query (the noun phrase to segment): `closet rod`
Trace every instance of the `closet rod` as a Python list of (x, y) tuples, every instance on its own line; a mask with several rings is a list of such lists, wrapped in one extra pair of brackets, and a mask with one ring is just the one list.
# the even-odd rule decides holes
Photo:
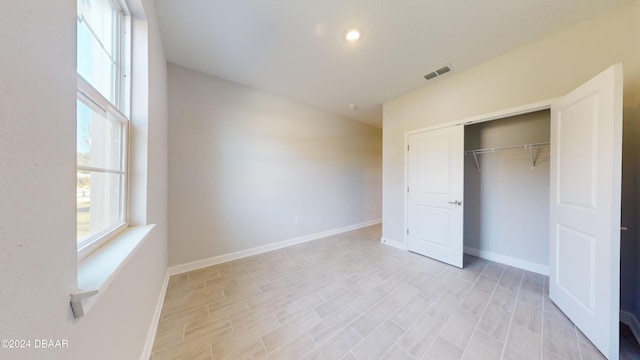
[(464, 152), (465, 155), (473, 155), (477, 169), (480, 170), (479, 163), (477, 157), (478, 154), (485, 154), (489, 153), (506, 151), (517, 150), (522, 150), (527, 149), (529, 150), (532, 167), (535, 167), (535, 159), (533, 153), (533, 149), (536, 148), (549, 147), (551, 142), (544, 142), (542, 143), (537, 143), (518, 145), (489, 148), (470, 150)]
[(536, 143), (520, 145), (508, 146), (489, 148), (470, 150), (465, 151), (465, 155), (474, 154), (472, 153), (481, 154), (488, 153), (505, 151), (512, 150), (527, 149), (531, 148), (548, 147), (550, 144), (550, 142), (544, 142), (542, 143)]

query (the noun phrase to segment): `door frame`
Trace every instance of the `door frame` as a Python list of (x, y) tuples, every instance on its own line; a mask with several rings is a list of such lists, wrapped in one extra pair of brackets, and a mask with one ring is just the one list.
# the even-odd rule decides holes
[[(480, 115), (465, 118), (458, 120), (412, 130), (405, 132), (404, 137), (404, 189), (407, 189), (409, 181), (409, 158), (408, 154), (409, 136), (420, 133), (444, 128), (459, 125), (463, 126), (491, 121), (514, 116), (530, 113), (543, 110), (549, 110), (554, 102), (561, 98), (557, 97), (537, 102)], [(403, 226), (404, 250), (408, 252), (408, 237), (407, 233), (408, 225), (408, 214), (409, 210), (408, 193), (404, 190), (404, 222)]]

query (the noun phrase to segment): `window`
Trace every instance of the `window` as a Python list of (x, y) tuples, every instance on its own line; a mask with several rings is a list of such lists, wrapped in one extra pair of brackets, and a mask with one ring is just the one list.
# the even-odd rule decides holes
[(77, 244), (79, 254), (85, 254), (99, 246), (112, 234), (127, 225), (127, 189), (128, 131), (129, 127), (128, 108), (129, 80), (128, 71), (129, 67), (130, 19), (124, 6), (116, 0), (77, 0), (77, 71), (78, 75), (77, 98)]

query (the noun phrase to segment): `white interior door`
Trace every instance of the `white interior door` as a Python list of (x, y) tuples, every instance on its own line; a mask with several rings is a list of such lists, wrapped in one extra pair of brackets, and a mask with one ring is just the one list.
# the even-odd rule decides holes
[(551, 110), (551, 176), (550, 199), (550, 297), (608, 359), (618, 359), (619, 343), (619, 289), (621, 165), (622, 123), (622, 64), (611, 67), (552, 105)]
[(459, 267), (463, 267), (463, 179), (464, 129), (463, 125), (456, 126), (408, 135), (408, 190), (407, 242), (409, 250), (447, 263)]

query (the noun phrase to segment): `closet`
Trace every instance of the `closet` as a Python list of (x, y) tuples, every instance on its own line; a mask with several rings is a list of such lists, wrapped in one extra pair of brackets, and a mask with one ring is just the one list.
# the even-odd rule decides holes
[(457, 267), (463, 267), (463, 252), (543, 274), (549, 274), (550, 112), (548, 108), (517, 115), (501, 117), (493, 120), (452, 126), (410, 134), (407, 139), (407, 219), (408, 250), (429, 256)]
[(618, 359), (618, 333), (620, 282), (620, 214), (622, 135), (622, 63), (610, 67), (574, 90), (559, 98), (406, 133), (406, 237), (407, 249), (462, 268), (464, 251), (485, 258), (549, 275), (549, 297), (609, 359)]
[(521, 268), (548, 274), (549, 255), (549, 168), (550, 114), (549, 109), (465, 126), (464, 145), (464, 245), (466, 253), (502, 261)]

